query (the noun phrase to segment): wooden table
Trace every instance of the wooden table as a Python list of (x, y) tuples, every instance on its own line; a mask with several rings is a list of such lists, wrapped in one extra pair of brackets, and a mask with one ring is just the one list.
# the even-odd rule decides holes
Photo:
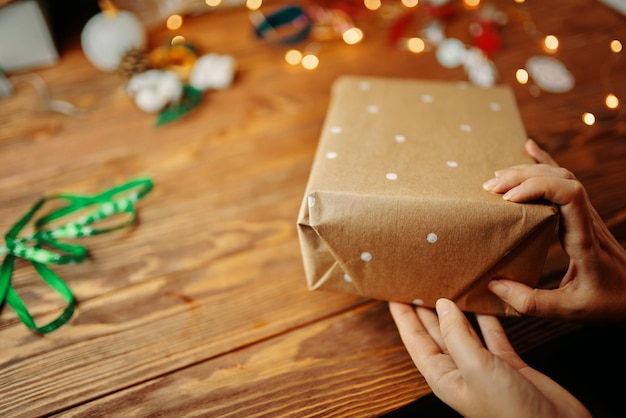
[[(351, 47), (336, 39), (317, 43), (320, 65), (315, 71), (289, 65), (282, 58), (287, 48), (254, 38), (246, 8), (232, 7), (187, 17), (179, 32), (202, 53), (231, 54), (238, 62), (237, 80), (226, 90), (206, 92), (202, 105), (175, 123), (154, 127), (155, 116), (141, 112), (132, 102), (116, 74), (100, 72), (85, 60), (77, 36), (62, 47), (59, 64), (35, 72), (46, 82), (52, 98), (66, 101), (85, 110), (77, 117), (42, 110), (36, 90), (21, 82), (10, 97), (0, 99), (0, 230), (5, 231), (42, 196), (58, 192), (95, 193), (142, 174), (154, 179), (155, 189), (137, 204), (140, 221), (136, 228), (82, 239), (91, 256), (87, 262), (54, 268), (78, 298), (77, 310), (69, 323), (43, 337), (27, 329), (6, 305), (0, 316), (0, 416), (64, 415), (69, 416), (376, 416), (390, 412), (431, 392), (412, 364), (398, 336), (385, 303), (341, 294), (311, 292), (306, 288), (295, 222), (329, 100), (329, 88), (338, 75), (349, 74), (466, 81), (464, 70), (441, 68), (432, 50), (417, 55), (389, 44), (390, 14), (363, 12), (356, 21), (366, 34), (363, 42)], [(502, 0), (492, 2), (508, 14), (508, 23), (499, 29), (503, 47), (492, 57), (503, 84), (513, 87), (527, 131), (563, 165), (571, 169), (587, 187), (592, 201), (619, 241), (626, 242), (626, 121), (623, 103), (616, 111), (605, 108), (604, 99), (609, 92), (626, 102), (626, 58), (609, 50), (612, 38), (626, 42), (626, 17), (594, 0), (531, 1), (521, 4)], [(564, 63), (577, 81), (573, 91), (551, 94), (515, 80), (515, 73), (531, 55), (544, 55), (542, 36), (554, 33), (561, 42), (554, 56)], [(49, 322), (65, 306), (24, 261), (18, 263), (12, 282), (39, 324)], [(565, 323), (523, 318), (505, 320), (511, 339), (522, 354), (577, 326)], [(464, 11), (446, 25), (446, 34), (470, 42), (468, 28), (477, 13)], [(556, 244), (550, 251), (543, 278), (557, 280), (567, 263)], [(150, 47), (162, 46), (173, 33), (159, 27), (150, 30)], [(585, 111), (595, 113), (597, 123), (587, 127), (580, 118)], [(266, 14), (282, 4), (274, 1), (260, 8)]]

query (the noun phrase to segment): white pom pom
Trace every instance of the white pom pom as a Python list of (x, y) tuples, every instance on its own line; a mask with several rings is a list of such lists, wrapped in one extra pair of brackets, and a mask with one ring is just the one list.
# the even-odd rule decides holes
[(143, 111), (148, 113), (152, 113), (157, 112), (164, 108), (167, 103), (167, 101), (160, 97), (155, 90), (151, 89), (143, 89), (138, 92), (135, 96), (135, 104)]
[(178, 103), (182, 95), (183, 86), (181, 81), (177, 74), (171, 71), (149, 70), (134, 76), (128, 81), (127, 90), (130, 95), (134, 97), (136, 105), (142, 110), (149, 113), (157, 112), (161, 110), (169, 104)]
[(454, 68), (462, 64), (465, 58), (466, 52), (466, 47), (461, 41), (455, 38), (447, 38), (439, 43), (436, 53), (436, 57), (440, 65), (441, 65), (447, 68)]
[(225, 89), (231, 85), (236, 71), (236, 62), (232, 56), (226, 55), (208, 54), (198, 58), (195, 63), (190, 76), (190, 85), (199, 90), (216, 89)]

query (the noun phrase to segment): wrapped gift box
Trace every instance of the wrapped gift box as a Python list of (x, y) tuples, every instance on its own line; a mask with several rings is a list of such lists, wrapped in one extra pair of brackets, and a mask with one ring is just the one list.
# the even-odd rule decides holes
[(57, 62), (59, 57), (48, 16), (47, 3), (39, 0), (0, 1), (0, 70), (7, 72), (37, 68), (51, 65)]
[(511, 90), (507, 87), (480, 88), (464, 83), (344, 76), (333, 84), (330, 103), (297, 222), (307, 282), (310, 289), (352, 293), (368, 298), (406, 302), (432, 307), (440, 296), (450, 298), (466, 311), (505, 315), (517, 314), (486, 288), (491, 278), (508, 278), (536, 286), (558, 221), (558, 210), (547, 202), (515, 203), (504, 201), (501, 196), (483, 190), (482, 183), (493, 176), (495, 170), (534, 161), (523, 151), (527, 137)]

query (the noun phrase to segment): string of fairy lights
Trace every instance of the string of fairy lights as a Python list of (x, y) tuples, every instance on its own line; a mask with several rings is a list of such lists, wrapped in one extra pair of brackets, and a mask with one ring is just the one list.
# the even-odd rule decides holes
[[(315, 34), (317, 38), (326, 39), (333, 37), (340, 38), (348, 46), (356, 45), (362, 42), (365, 37), (363, 30), (359, 28), (350, 15), (343, 11), (318, 7), (312, 10), (307, 10), (317, 25)], [(287, 64), (293, 66), (300, 66), (306, 70), (315, 70), (320, 64), (320, 46), (319, 42), (312, 41), (301, 50), (293, 46), (288, 46), (284, 55), (284, 59)], [(547, 55), (554, 57), (562, 44), (556, 34), (542, 34), (537, 28), (529, 14), (525, 9), (520, 12), (526, 15), (528, 29), (534, 41), (539, 41)], [(414, 36), (401, 37), (396, 47), (414, 54), (421, 54), (432, 50), (432, 40), (422, 34)], [(261, 11), (263, 0), (245, 0), (245, 6), (249, 11), (251, 23), (257, 24), (261, 21), (267, 22), (267, 18)], [(530, 82), (533, 78), (528, 68), (518, 68), (515, 73), (515, 81), (521, 85), (529, 85), (529, 92), (535, 96), (539, 95), (539, 86)], [(399, 6), (406, 10), (414, 9), (424, 4), (444, 5), (450, 2), (446, 0), (399, 0)], [(615, 91), (605, 91), (602, 105), (611, 110), (619, 109), (620, 101)], [(607, 46), (607, 53), (613, 55), (613, 63), (619, 58), (623, 50), (623, 43), (618, 39), (612, 39)], [(183, 26), (183, 16), (174, 13), (166, 19), (166, 27), (171, 31), (175, 32)], [(362, 7), (372, 12), (383, 12), (384, 6), (381, 0), (355, 0), (362, 1)], [(481, 0), (460, 0), (463, 8), (469, 12), (480, 10), (484, 6)], [(596, 124), (596, 117), (593, 111), (586, 111), (581, 114), (581, 121), (585, 124), (590, 126)], [(205, 0), (206, 5), (211, 8), (216, 8), (222, 5), (222, 0)], [(185, 42), (184, 36), (177, 35), (172, 38), (172, 44)], [(524, 7), (525, 0), (510, 0), (518, 7)], [(271, 32), (276, 32), (269, 24)], [(280, 32), (270, 34), (280, 36)], [(610, 87), (610, 79), (606, 84)]]

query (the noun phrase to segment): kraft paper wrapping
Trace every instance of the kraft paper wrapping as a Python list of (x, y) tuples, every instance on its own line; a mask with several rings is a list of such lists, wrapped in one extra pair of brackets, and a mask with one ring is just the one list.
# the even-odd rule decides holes
[(350, 293), (373, 299), (398, 301), (433, 307), (439, 297), (451, 298), (465, 311), (517, 316), (515, 311), (490, 292), (486, 286), (491, 278), (510, 278), (536, 287), (556, 228), (559, 213), (553, 205), (540, 203), (515, 203), (504, 201), (501, 196), (483, 190), (482, 183), (493, 176), (495, 170), (514, 165), (534, 162), (522, 149), (527, 138), (511, 89), (502, 85), (486, 89), (463, 83), (343, 76), (334, 83), (329, 107), (308, 181), (297, 224), (307, 282), (310, 289)]

